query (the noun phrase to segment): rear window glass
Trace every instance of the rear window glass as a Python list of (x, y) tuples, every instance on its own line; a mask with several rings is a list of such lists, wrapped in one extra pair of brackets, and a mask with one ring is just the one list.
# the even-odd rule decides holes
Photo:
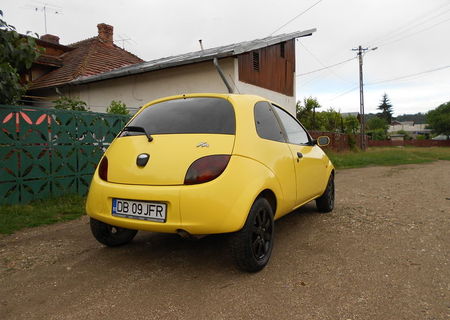
[(219, 98), (213, 98), (201, 97), (199, 98), (190, 98), (165, 101), (151, 106), (142, 111), (139, 115), (127, 125), (131, 127), (133, 126), (145, 128), (146, 132), (151, 135), (156, 134), (202, 133), (221, 134), (235, 134), (235, 116), (233, 107), (227, 100)]

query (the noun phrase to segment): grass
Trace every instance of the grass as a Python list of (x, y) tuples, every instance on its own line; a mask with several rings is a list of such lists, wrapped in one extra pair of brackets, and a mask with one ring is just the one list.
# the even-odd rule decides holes
[(352, 152), (336, 153), (327, 151), (328, 155), (337, 169), (352, 168), (371, 166), (386, 166), (406, 164), (410, 164), (425, 163), (440, 160), (450, 160), (450, 147), (431, 147), (427, 148), (423, 147), (377, 147), (375, 148), (370, 148), (365, 152), (358, 151)]
[(70, 195), (61, 197), (34, 201), (24, 205), (4, 205), (0, 206), (0, 234), (11, 234), (19, 230), (24, 228), (50, 224), (58, 222), (72, 220), (78, 218), (84, 214), (85, 197), (77, 195)]

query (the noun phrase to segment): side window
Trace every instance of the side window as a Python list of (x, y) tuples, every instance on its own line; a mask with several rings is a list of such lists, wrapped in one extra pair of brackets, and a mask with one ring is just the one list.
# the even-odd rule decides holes
[(296, 144), (309, 144), (309, 138), (307, 133), (303, 127), (289, 114), (287, 112), (276, 106), (273, 106), (273, 108), (279, 117), (283, 126), (286, 131), (287, 138), (289, 143)]
[(254, 114), (256, 129), (259, 136), (264, 139), (272, 140), (281, 142), (285, 142), (285, 140), (282, 131), (271, 106), (268, 102), (259, 102), (255, 104), (254, 110)]

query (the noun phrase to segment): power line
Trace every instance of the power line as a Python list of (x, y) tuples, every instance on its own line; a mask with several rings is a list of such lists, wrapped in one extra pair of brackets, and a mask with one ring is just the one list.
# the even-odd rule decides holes
[[(412, 74), (398, 77), (379, 81), (374, 82), (370, 83), (366, 83), (365, 86), (370, 86), (377, 85), (383, 83), (396, 81), (425, 74), (446, 69), (446, 68), (450, 68), (450, 65), (446, 65), (448, 66), (445, 66), (428, 70)], [(359, 86), (356, 86), (341, 93), (330, 99), (330, 101), (332, 101), (338, 98), (354, 91), (358, 89)]]
[(301, 42), (299, 40), (300, 45), (302, 45), (305, 50), (323, 67), (331, 70), (327, 70), (329, 71), (335, 76), (345, 82), (349, 82), (349, 81), (345, 79), (329, 67), (328, 67), (315, 55)]
[(340, 65), (353, 60), (357, 58), (358, 57), (353, 57), (351, 58), (337, 63), (327, 66), (326, 66), (322, 68), (310, 71), (305, 73), (301, 73), (295, 76), (297, 76), (297, 77), (306, 75), (310, 74), (324, 70)]
[(354, 87), (341, 93), (330, 99), (330, 101), (332, 101), (338, 98), (354, 91), (358, 89), (359, 87), (359, 85), (358, 85)]
[[(442, 12), (437, 15), (431, 17), (425, 18), (428, 16), (439, 10), (444, 7), (448, 6), (450, 3), (446, 3), (446, 4), (440, 6), (436, 8), (431, 10), (424, 14), (414, 18), (410, 20), (406, 23), (392, 31), (387, 32), (380, 36), (371, 41), (371, 45), (378, 42), (378, 40), (383, 39), (385, 40), (391, 38), (396, 37), (408, 30), (419, 26), (427, 22), (432, 19), (436, 18), (441, 15), (446, 13), (448, 10)], [(424, 20), (421, 22), (419, 21)]]
[(384, 46), (397, 42), (416, 35), (433, 28), (446, 22), (450, 21), (450, 18), (430, 26), (426, 28), (411, 34), (403, 36), (403, 37), (382, 43), (378, 46)]
[[(447, 13), (450, 9), (447, 10), (438, 14), (425, 19), (426, 20), (420, 21), (422, 22), (415, 20), (411, 21), (416, 23), (409, 24), (409, 23), (404, 25), (393, 31), (389, 32), (389, 34), (383, 37), (382, 38), (383, 39), (379, 45), (381, 45), (385, 42), (391, 41), (393, 39), (397, 37), (401, 36), (406, 33), (406, 34), (410, 31), (419, 27), (422, 25), (427, 23)], [(381, 39), (381, 38), (377, 38), (377, 40)]]
[(324, 0), (319, 0), (311, 6), (309, 7), (305, 10), (300, 13), (293, 18), (291, 19), (287, 22), (272, 32), (270, 35), (271, 36), (284, 27), (301, 16), (302, 15), (307, 12), (318, 4)]
[[(325, 78), (330, 75), (328, 74), (329, 75), (316, 74), (316, 75), (303, 82), (297, 82), (297, 86), (299, 87), (303, 87), (319, 79), (323, 80)], [(300, 78), (299, 80), (301, 81), (305, 79), (306, 78)]]
[(398, 77), (390, 79), (383, 80), (370, 83), (366, 84), (367, 85), (377, 85), (383, 83), (395, 81), (420, 75), (438, 71), (450, 68), (450, 64), (446, 66), (439, 67), (437, 68), (431, 69), (416, 73), (408, 75)]

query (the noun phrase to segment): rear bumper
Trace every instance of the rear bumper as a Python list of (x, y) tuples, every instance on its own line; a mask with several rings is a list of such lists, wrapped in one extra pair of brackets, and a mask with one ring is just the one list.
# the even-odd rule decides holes
[[(271, 182), (273, 179), (267, 171), (255, 162), (246, 158), (232, 157), (225, 172), (215, 180), (203, 184), (193, 185), (159, 186), (132, 185), (112, 183), (101, 180), (96, 171), (92, 181), (87, 200), (86, 209), (88, 216), (112, 225), (132, 229), (168, 233), (175, 233), (180, 229), (184, 230), (193, 235), (234, 232), (242, 228), (254, 199), (265, 188), (266, 182)], [(112, 198), (159, 202), (167, 203), (167, 214), (165, 223), (118, 217), (112, 215)]]

